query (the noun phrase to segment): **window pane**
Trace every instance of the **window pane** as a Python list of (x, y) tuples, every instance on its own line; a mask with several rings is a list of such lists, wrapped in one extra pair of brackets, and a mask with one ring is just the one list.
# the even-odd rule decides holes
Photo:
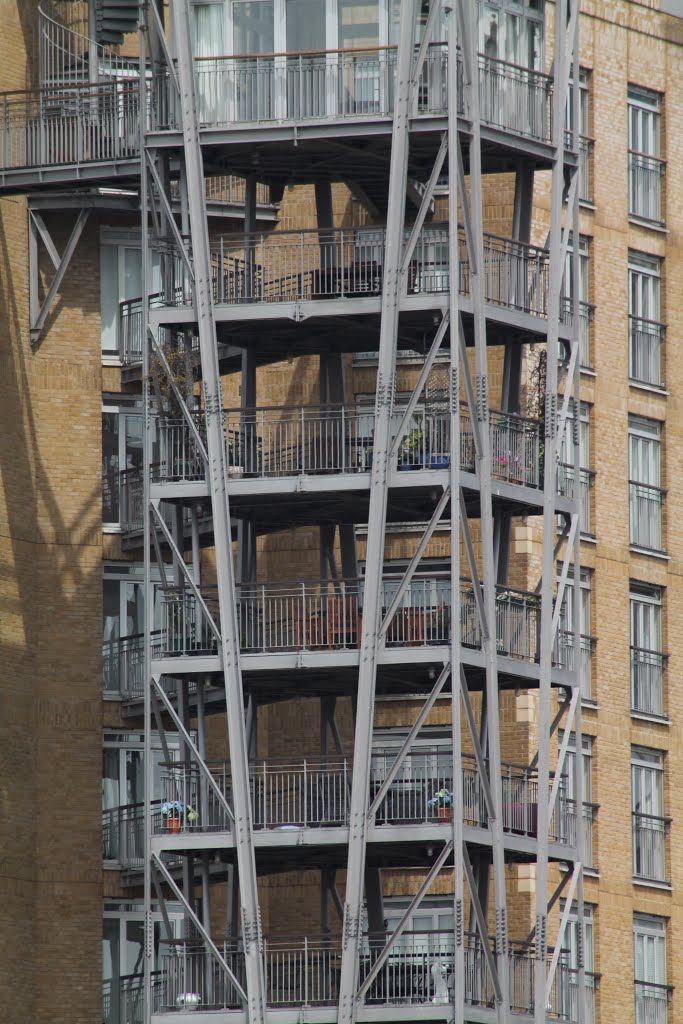
[(101, 321), (101, 345), (103, 354), (118, 355), (119, 350), (117, 325), (119, 301), (118, 272), (118, 247), (113, 245), (102, 245), (100, 249), (100, 299)]
[(104, 523), (119, 523), (119, 417), (117, 413), (104, 412), (102, 419), (102, 494), (103, 508), (102, 515)]
[(233, 19), (234, 49), (237, 54), (249, 54), (274, 53), (274, 33), (273, 6), (272, 2), (237, 2), (233, 4)]

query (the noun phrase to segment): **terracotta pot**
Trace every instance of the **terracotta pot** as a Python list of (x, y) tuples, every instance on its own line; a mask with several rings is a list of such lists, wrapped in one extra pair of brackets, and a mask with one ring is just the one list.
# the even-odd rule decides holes
[(166, 820), (167, 820), (167, 830), (172, 833), (179, 833), (181, 826), (181, 821), (180, 817), (173, 817), (169, 816)]
[(443, 806), (438, 806), (438, 818), (446, 820), (452, 820), (453, 813), (451, 807)]

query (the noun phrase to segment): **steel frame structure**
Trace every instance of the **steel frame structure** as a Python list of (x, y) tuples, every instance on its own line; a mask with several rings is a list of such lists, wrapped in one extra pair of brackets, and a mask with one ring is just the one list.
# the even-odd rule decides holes
[[(505, 828), (501, 765), (500, 696), (504, 671), (496, 636), (497, 588), (508, 581), (511, 516), (495, 485), (490, 423), (490, 341), (498, 313), (487, 294), (483, 207), (487, 155), (496, 145), (496, 127), (483, 117), (477, 6), (470, 1), (402, 0), (400, 12), (389, 162), (386, 239), (381, 287), (373, 459), (369, 480), (368, 536), (356, 675), (351, 690), (356, 710), (344, 897), (336, 889), (333, 870), (321, 865), (321, 923), (326, 929), (329, 899), (343, 921), (336, 1016), (339, 1022), (407, 1019), (395, 1005), (368, 1008), (365, 1000), (417, 908), (442, 870), (453, 875), (452, 990), (445, 1005), (409, 1006), (410, 1019), (479, 1020), (511, 1024), (519, 1018), (511, 994), (506, 870), (514, 851)], [(234, 567), (229, 457), (224, 430), (220, 358), (204, 182), (206, 141), (229, 164), (232, 145), (266, 137), (259, 122), (209, 134), (200, 127), (189, 0), (170, 0), (172, 53), (156, 0), (140, 0), (140, 66), (151, 70), (153, 97), (165, 96), (168, 123), (157, 125), (147, 75), (138, 76), (140, 117), (139, 175), (143, 248), (144, 530), (146, 608), (144, 714), (146, 769), (144, 898), (146, 935), (144, 1020), (164, 1017), (154, 1002), (152, 902), (158, 902), (170, 938), (167, 898), (179, 900), (185, 912), (186, 939), (195, 937), (242, 1005), (234, 1017), (261, 1024), (277, 1014), (268, 1003), (267, 970), (258, 896), (257, 853), (250, 786), (256, 711), (240, 648), (240, 588), (255, 580), (255, 533), (245, 522), (237, 530), (237, 574)], [(562, 326), (562, 286), (569, 244), (578, 253), (578, 129), (565, 131), (565, 110), (572, 103), (574, 127), (579, 125), (578, 40), (579, 0), (555, 0), (551, 134), (547, 146), (499, 127), (498, 144), (515, 152), (514, 248), (530, 242), (535, 166), (550, 171), (546, 348), (542, 513), (542, 568), (536, 591), (541, 606), (538, 657), (537, 831), (532, 859), (536, 872), (532, 1007), (535, 1024), (544, 1024), (571, 905), (576, 904), (579, 936), (583, 934), (583, 781), (579, 756), (573, 760), (578, 827), (570, 867), (552, 893), (550, 829), (572, 729), (581, 749), (580, 587), (572, 587), (574, 669), (563, 676), (566, 693), (553, 716), (554, 651), (570, 568), (578, 582), (580, 565), (580, 500), (564, 501), (559, 539), (556, 467), (570, 405), (579, 401), (579, 261), (572, 260), (571, 329)], [(469, 571), (481, 641), (482, 696), (475, 698), (457, 627), (439, 650), (440, 667), (406, 739), (374, 796), (370, 786), (377, 679), (391, 626), (435, 529), (450, 530), (450, 623), (461, 623), (461, 567)], [(428, 716), (450, 682), (453, 794), (452, 825), (441, 829), (425, 874), (394, 932), (385, 935), (380, 870), (367, 858), (377, 811)], [(387, 509), (398, 447), (438, 357), (448, 352), (449, 471), (435, 479), (433, 511), (388, 608), (383, 609), (382, 584), (388, 524)], [(178, 735), (183, 760), (196, 766), (203, 801), (210, 795), (229, 824), (228, 918), (241, 943), (243, 972), (211, 936), (211, 857), (228, 847), (224, 829), (198, 843), (197, 835), (160, 836), (153, 827), (152, 731), (157, 731), (169, 762), (168, 730)], [(449, 289), (435, 301), (432, 341), (398, 429), (394, 432), (397, 357), (412, 255), (445, 167), (449, 177)], [(188, 596), (206, 624), (208, 641), (193, 663), (160, 657), (153, 639), (153, 562), (164, 586)], [(445, 17), (448, 111), (434, 120), (431, 162), (417, 188), (411, 175), (411, 155), (425, 140), (417, 109), (432, 30)], [(165, 395), (171, 399), (203, 468), (203, 481), (154, 484), (154, 430)], [(461, 767), (465, 731), (476, 760), (490, 832), (490, 862), (475, 860), (465, 834)], [(30, 217), (31, 276), (37, 278), (39, 236), (57, 272), (41, 309), (32, 298), (32, 341), (39, 342), (51, 305), (87, 218), (83, 208), (62, 256), (37, 212)], [(207, 695), (213, 678), (221, 678), (231, 779), (229, 800), (207, 766)], [(466, 930), (476, 933), (493, 987), (493, 1008), (466, 1004)], [(523, 343), (517, 333), (504, 345), (503, 412), (519, 414)], [(469, 507), (460, 462), (462, 400), (472, 425), (478, 481), (477, 512)], [(200, 570), (200, 502), (210, 509), (218, 601), (210, 601)], [(164, 318), (151, 295), (153, 251), (171, 254), (162, 272), (163, 286), (176, 299), (179, 279), (190, 297)], [(342, 357), (321, 348), (321, 401), (329, 406), (344, 400)], [(52, 182), (101, 180), (109, 171), (80, 165), (34, 177), (36, 191)], [(246, 347), (241, 357), (243, 423), (256, 403), (256, 356)], [(333, 225), (329, 170), (315, 182), (320, 245)], [(328, 733), (340, 755), (344, 746), (334, 715), (334, 697), (321, 695), (321, 752), (327, 755)], [(353, 529), (338, 523), (343, 578), (358, 576)], [(337, 578), (333, 527), (321, 520), (321, 576)], [(384, 945), (362, 977), (364, 903), (371, 930), (384, 935)], [(353, 130), (332, 122), (308, 128), (311, 139), (336, 132), (353, 151)], [(245, 235), (254, 229), (257, 172), (247, 176)], [(577, 1024), (586, 1020), (584, 963), (579, 949)], [(470, 296), (466, 324), (459, 285), (462, 259), (468, 262)], [(580, 480), (578, 417), (574, 416), (574, 481)], [(283, 144), (298, 143), (297, 123), (278, 130)], [(551, 915), (561, 894), (567, 901), (551, 940)], [(23, 168), (9, 188), (32, 187), (31, 172)], [(183, 1024), (190, 991), (168, 1016)], [(309, 330), (296, 302), (290, 312), (301, 334)], [(257, 304), (234, 317), (258, 325)], [(408, 195), (418, 209), (409, 231), (405, 230)], [(246, 281), (252, 280), (254, 257), (245, 243)], [(201, 403), (186, 381), (196, 375), (201, 383)], [(319, 1007), (302, 1006), (297, 1011), (315, 1022)], [(478, 520), (478, 556), (471, 519)], [(458, 221), (464, 225), (464, 252), (459, 241)], [(565, 737), (553, 754), (558, 726)], [(346, 299), (349, 314), (364, 307)], [(134, 173), (126, 156), (126, 180)]]
[[(436, 876), (446, 867), (454, 871), (454, 998), (446, 1017), (457, 1022), (466, 1020), (464, 929), (467, 903), (494, 983), (496, 1019), (507, 1024), (513, 1012), (508, 966), (509, 930), (506, 897), (499, 707), (499, 659), (496, 640), (496, 584), (506, 581), (510, 524), (496, 509), (489, 428), (487, 326), (490, 315), (484, 285), (483, 179), (476, 6), (461, 0), (446, 9), (450, 103), (447, 124), (408, 239), (404, 241), (409, 157), (420, 76), (439, 5), (432, 1), (421, 45), (415, 47), (416, 0), (404, 0), (401, 7), (389, 178), (385, 260), (382, 282), (374, 441), (356, 707), (346, 889), (343, 904), (334, 888), (334, 903), (344, 916), (338, 1009), (339, 1024), (353, 1024), (362, 1013), (363, 999)], [(152, 233), (172, 235), (191, 279), (192, 301), (187, 322), (197, 326), (205, 431), (198, 432), (192, 400), (178, 391), (155, 329), (148, 323), (150, 345), (144, 379), (149, 380), (149, 360), (160, 362), (206, 465), (216, 556), (220, 625), (213, 620), (202, 597), (195, 542), (192, 564), (185, 562), (179, 517), (169, 530), (150, 487), (151, 420), (147, 416), (145, 549), (147, 561), (164, 546), (172, 552), (174, 577), (190, 590), (210, 620), (224, 683), (232, 778), (233, 807), (225, 807), (234, 828), (241, 924), (245, 958), (244, 987), (211, 938), (206, 904), (202, 922), (193, 909), (194, 869), (186, 858), (181, 889), (153, 843), (150, 802), (152, 779), (148, 769), (146, 904), (156, 895), (164, 903), (164, 885), (183, 903), (189, 920), (222, 970), (242, 994), (249, 1024), (262, 1024), (268, 1015), (249, 788), (248, 698), (241, 671), (236, 586), (233, 569), (227, 455), (221, 424), (222, 403), (209, 260), (209, 239), (202, 185), (202, 143), (197, 111), (188, 0), (171, 3), (176, 51), (169, 55), (155, 6), (145, 9), (148, 43), (166, 63), (170, 85), (177, 90), (182, 140), (176, 151), (183, 215), (177, 228), (168, 194), (171, 154), (143, 132), (141, 177), (144, 183), (143, 227), (149, 277)], [(556, 7), (553, 79), (548, 293), (542, 572), (537, 589), (541, 599), (538, 752), (535, 759), (539, 782), (538, 823), (536, 854), (535, 1012), (537, 1024), (544, 1021), (571, 902), (577, 901), (582, 932), (582, 833), (577, 829), (577, 860), (549, 902), (549, 832), (570, 730), (581, 736), (578, 671), (558, 715), (552, 720), (551, 675), (559, 612), (571, 562), (579, 573), (579, 504), (567, 515), (561, 541), (556, 541), (557, 511), (555, 469), (571, 396), (578, 401), (578, 304), (575, 300), (568, 358), (560, 359), (561, 290), (568, 242), (578, 235), (577, 138), (564, 135), (565, 104), (578, 102), (577, 85), (569, 86), (569, 70), (578, 54), (578, 1), (560, 0)], [(460, 252), (455, 229), (449, 239), (450, 288), (433, 341), (401, 426), (408, 423), (444, 339), (448, 338), (451, 453), (460, 450), (460, 393), (464, 393), (474, 431), (479, 482), (481, 563), (476, 560), (457, 458), (450, 458), (450, 476), (390, 608), (383, 614), (381, 590), (391, 466), (403, 429), (392, 438), (397, 342), (411, 256), (445, 162), (450, 169), (449, 220), (455, 226), (461, 211), (472, 284), (474, 374), (468, 361), (458, 288)], [(461, 719), (467, 724), (483, 785), (492, 836), (490, 881), (473, 868), (463, 833), (462, 788), (455, 784), (452, 834), (435, 855), (431, 869), (368, 974), (359, 979), (365, 892), (369, 917), (382, 924), (381, 881), (366, 865), (368, 833), (377, 809), (429, 711), (450, 680), (454, 767), (461, 762)], [(460, 563), (463, 550), (475, 588), (485, 674), (483, 709), (477, 723), (457, 631), (453, 629), (447, 661), (374, 801), (369, 796), (377, 662), (393, 618), (435, 527), (447, 523), (459, 542), (451, 545), (451, 622), (460, 621)], [(186, 683), (174, 707), (154, 670), (148, 622), (145, 719), (148, 738), (154, 722), (163, 734), (165, 712), (200, 768), (205, 788), (215, 784), (203, 760), (203, 682), (197, 682), (198, 745), (190, 737)], [(534, 172), (521, 161), (516, 171), (514, 240), (529, 242)], [(518, 412), (521, 365), (520, 346), (510, 343), (505, 350), (504, 408)], [(460, 88), (454, 55), (461, 52), (470, 132), (459, 132), (455, 98)], [(548, 966), (548, 914), (567, 883), (567, 901)], [(254, 539), (243, 536), (239, 544), (240, 584), (249, 578)], [(552, 773), (550, 743), (561, 719), (567, 731)], [(243, 357), (243, 395), (254, 396), (254, 363)], [(320, 187), (319, 230), (331, 224), (331, 207)], [(146, 1020), (151, 1012), (151, 946), (147, 949)], [(321, 529), (321, 562), (331, 559), (331, 539)], [(578, 651), (579, 589), (574, 587), (575, 647)], [(559, 398), (558, 365), (567, 376), (563, 401)], [(578, 807), (582, 806), (580, 769), (574, 779)], [(202, 892), (208, 898), (208, 866), (203, 860)], [(197, 537), (197, 509), (192, 506), (192, 536)], [(491, 885), (492, 912), (481, 896)], [(578, 1022), (585, 1019), (585, 1004), (579, 998)], [(491, 944), (487, 917), (493, 918), (495, 938)], [(555, 576), (558, 553), (563, 561), (558, 584)], [(584, 989), (582, 959), (577, 988)], [(574, 472), (579, 475), (577, 443)]]

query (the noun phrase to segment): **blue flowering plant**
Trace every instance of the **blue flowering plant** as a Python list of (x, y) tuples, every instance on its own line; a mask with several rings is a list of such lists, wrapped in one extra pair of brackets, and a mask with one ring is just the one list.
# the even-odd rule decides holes
[(190, 804), (186, 804), (179, 800), (164, 802), (161, 807), (161, 812), (164, 817), (168, 819), (175, 819), (186, 820), (190, 825), (198, 820), (198, 813)]
[(453, 795), (451, 791), (445, 788), (441, 788), (428, 802), (428, 807), (433, 810), (440, 808), (451, 808), (453, 803)]

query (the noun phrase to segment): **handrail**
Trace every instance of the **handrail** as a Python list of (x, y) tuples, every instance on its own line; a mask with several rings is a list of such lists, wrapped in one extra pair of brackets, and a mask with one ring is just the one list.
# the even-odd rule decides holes
[(661, 331), (665, 331), (667, 326), (666, 322), (659, 321), (642, 317), (636, 314), (629, 313), (628, 316), (629, 322), (636, 321), (641, 324), (647, 325), (651, 325)]
[(631, 485), (643, 488), (658, 493), (663, 498), (668, 493), (668, 489), (655, 485), (635, 480), (629, 478), (628, 483)]

